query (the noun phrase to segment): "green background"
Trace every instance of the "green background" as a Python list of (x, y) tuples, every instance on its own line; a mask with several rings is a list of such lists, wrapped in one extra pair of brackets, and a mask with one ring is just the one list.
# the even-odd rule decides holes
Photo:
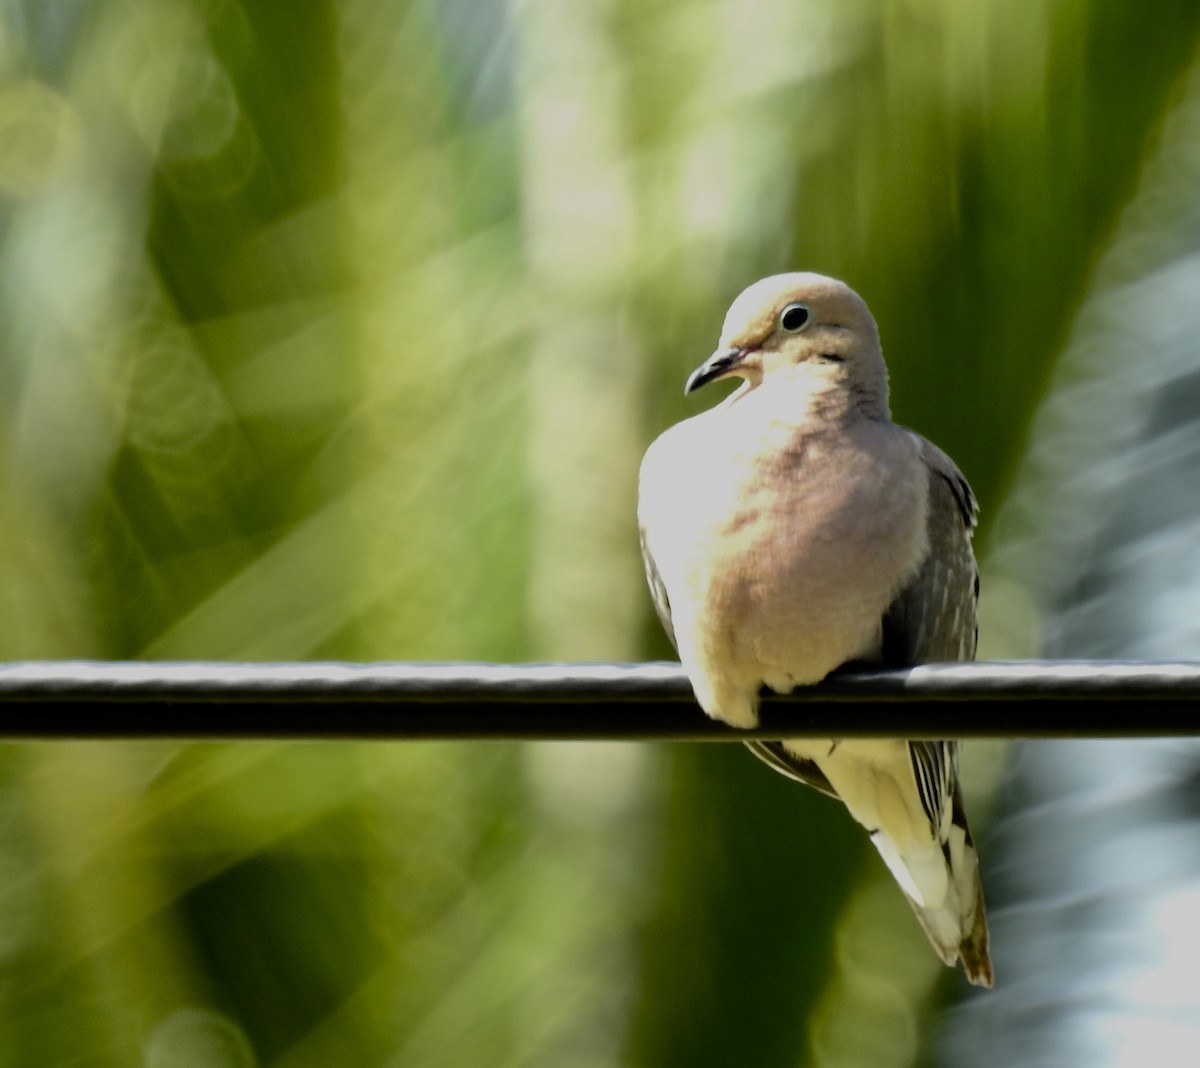
[[(0, 656), (6, 659), (632, 660), (670, 656), (643, 587), (633, 516), (638, 458), (656, 433), (714, 398), (682, 398), (683, 379), (713, 348), (727, 303), (757, 276), (802, 267), (843, 277), (868, 300), (879, 321), (893, 381), (893, 413), (954, 456), (982, 500), (981, 556), (995, 548), (990, 522), (1015, 478), (1035, 411), (1103, 253), (1195, 61), (1200, 7), (1189, 0), (1144, 3), (771, 0), (441, 2), (233, 0), (0, 3)], [(738, 747), (541, 744), (201, 745), (61, 743), (0, 748), (0, 1068), (53, 1065), (757, 1066), (898, 1066), (924, 1063), (944, 1005), (967, 991), (935, 958), (859, 832), (837, 807), (769, 772)], [(983, 656), (1034, 655), (1000, 605)], [(981, 827), (1002, 755), (982, 748), (969, 789)]]

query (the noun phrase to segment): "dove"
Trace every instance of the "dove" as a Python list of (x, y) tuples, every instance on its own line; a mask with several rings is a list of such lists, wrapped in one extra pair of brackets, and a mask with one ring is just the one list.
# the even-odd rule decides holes
[[(647, 450), (639, 474), (638, 513), (643, 558), (652, 599), (704, 713), (740, 729), (757, 726), (762, 687), (781, 693), (815, 683), (850, 661), (897, 665), (975, 658), (978, 573), (971, 544), (978, 509), (972, 491), (954, 462), (931, 442), (890, 420), (887, 373), (874, 317), (860, 296), (836, 278), (796, 271), (764, 278), (740, 293), (726, 315), (717, 350), (687, 378), (685, 393), (726, 378), (741, 378), (741, 386), (715, 406), (664, 431)], [(840, 801), (864, 828), (944, 963), (960, 962), (972, 984), (992, 986), (993, 974), (977, 854), (961, 799), (956, 741), (795, 738), (746, 744), (771, 767)]]

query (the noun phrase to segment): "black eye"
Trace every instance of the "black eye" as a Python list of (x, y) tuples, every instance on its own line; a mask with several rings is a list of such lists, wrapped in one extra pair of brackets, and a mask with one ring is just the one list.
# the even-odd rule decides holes
[(804, 329), (809, 323), (811, 319), (811, 310), (806, 304), (795, 302), (786, 306), (779, 315), (779, 326), (786, 332), (795, 333)]

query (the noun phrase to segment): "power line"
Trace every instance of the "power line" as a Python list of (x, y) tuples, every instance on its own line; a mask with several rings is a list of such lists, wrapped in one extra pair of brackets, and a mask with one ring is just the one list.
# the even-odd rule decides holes
[(349, 739), (742, 740), (751, 736), (1058, 737), (1200, 736), (1200, 662), (1056, 661), (957, 663), (897, 669), (846, 669), (817, 686), (763, 698), (763, 726), (755, 732), (738, 732), (703, 716), (678, 663), (505, 665), (474, 663), (270, 663), (38, 661), (0, 665), (0, 739), (128, 738), (251, 739)]

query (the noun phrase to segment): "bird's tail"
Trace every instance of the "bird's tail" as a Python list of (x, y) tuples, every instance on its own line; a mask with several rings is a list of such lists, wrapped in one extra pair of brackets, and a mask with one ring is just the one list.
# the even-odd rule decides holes
[(988, 948), (988, 929), (981, 888), (976, 877), (974, 896), (969, 898), (965, 909), (962, 901), (947, 902), (938, 908), (926, 908), (907, 895), (917, 917), (933, 946), (945, 963), (952, 967), (960, 960), (969, 981), (978, 986), (989, 987), (993, 985), (993, 971)]
[(993, 973), (988, 946), (988, 930), (978, 866), (978, 858), (960, 804), (956, 804), (948, 838), (942, 845), (934, 844), (902, 855), (890, 838), (880, 831), (871, 834), (871, 840), (907, 898), (935, 950), (945, 963), (952, 967), (961, 959), (967, 978), (975, 985), (989, 987), (993, 986)]

